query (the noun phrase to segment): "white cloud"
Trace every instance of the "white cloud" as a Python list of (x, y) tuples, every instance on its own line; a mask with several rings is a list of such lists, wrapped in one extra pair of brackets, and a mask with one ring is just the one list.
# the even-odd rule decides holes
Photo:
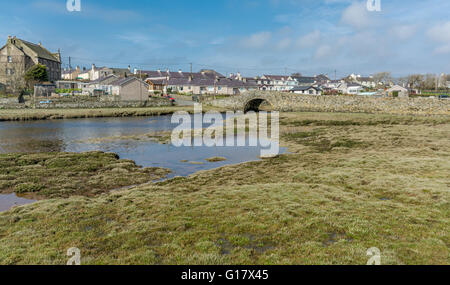
[(321, 36), (321, 34), (319, 30), (317, 30), (310, 33), (299, 38), (296, 43), (298, 47), (302, 48), (311, 47), (315, 45), (317, 45), (320, 40)]
[(450, 21), (448, 22), (436, 25), (429, 29), (427, 33), (428, 37), (434, 41), (434, 42), (439, 43), (439, 44), (440, 45), (435, 48), (434, 52), (438, 54), (445, 54), (450, 53)]
[(261, 32), (252, 35), (246, 38), (241, 41), (241, 45), (246, 48), (262, 48), (266, 46), (272, 38), (272, 34), (269, 32)]
[(428, 36), (432, 39), (437, 42), (450, 42), (450, 21), (445, 23), (436, 25), (430, 29), (428, 31)]
[(282, 49), (286, 49), (290, 47), (291, 45), (291, 41), (292, 43), (291, 39), (287, 38), (280, 40), (277, 44), (277, 48)]
[(391, 28), (389, 32), (390, 32), (391, 35), (401, 40), (407, 40), (414, 36), (416, 32), (417, 28), (415, 25), (401, 25), (399, 26), (395, 26)]
[(347, 8), (343, 11), (341, 21), (345, 24), (346, 24), (358, 29), (362, 29), (366, 28), (372, 24), (372, 21), (365, 2), (355, 2), (352, 4)]
[(317, 59), (322, 59), (331, 56), (333, 49), (328, 45), (322, 45), (316, 50), (315, 57)]

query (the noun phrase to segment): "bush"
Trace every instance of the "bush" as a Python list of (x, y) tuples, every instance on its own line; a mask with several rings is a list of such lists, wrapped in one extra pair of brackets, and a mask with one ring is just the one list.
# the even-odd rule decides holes
[(59, 94), (63, 93), (67, 93), (80, 92), (83, 90), (79, 89), (61, 89), (57, 88), (56, 90), (55, 88), (55, 93)]
[(17, 185), (15, 188), (15, 192), (19, 194), (24, 193), (30, 193), (37, 192), (41, 191), (44, 187), (42, 185), (31, 183), (22, 183), (24, 184)]

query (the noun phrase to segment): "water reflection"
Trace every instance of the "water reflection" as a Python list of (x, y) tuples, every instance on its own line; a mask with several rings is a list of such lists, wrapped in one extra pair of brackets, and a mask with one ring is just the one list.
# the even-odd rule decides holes
[(23, 198), (16, 196), (17, 195), (13, 193), (11, 194), (0, 194), (0, 212), (3, 212), (8, 210), (12, 208), (12, 207), (29, 204), (36, 202), (33, 200)]

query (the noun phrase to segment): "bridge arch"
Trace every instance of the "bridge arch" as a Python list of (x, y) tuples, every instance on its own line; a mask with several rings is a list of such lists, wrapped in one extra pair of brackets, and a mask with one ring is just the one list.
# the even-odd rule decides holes
[(274, 107), (272, 103), (268, 100), (264, 98), (256, 97), (258, 98), (252, 98), (246, 101), (244, 105), (244, 113), (246, 113), (252, 111), (256, 112), (263, 111), (270, 111), (274, 110)]

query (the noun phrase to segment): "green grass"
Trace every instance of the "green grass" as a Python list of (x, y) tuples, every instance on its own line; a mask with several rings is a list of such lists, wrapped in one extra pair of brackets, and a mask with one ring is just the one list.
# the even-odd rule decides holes
[(140, 168), (132, 161), (119, 159), (116, 154), (98, 152), (78, 153), (49, 153), (27, 154), (0, 154), (0, 193), (8, 193), (13, 192), (38, 198), (64, 198), (81, 195), (86, 196), (95, 196), (121, 187), (145, 183), (165, 177), (170, 171), (162, 168)]
[[(367, 264), (366, 250), (377, 246), (381, 251), (381, 264), (450, 264), (450, 197), (449, 193), (450, 147), (450, 125), (445, 117), (403, 117), (356, 114), (282, 113), (281, 142), (289, 148), (289, 153), (278, 157), (200, 172), (189, 177), (181, 177), (154, 184), (140, 186), (94, 197), (75, 197), (47, 200), (13, 209), (0, 215), (0, 264), (63, 264), (67, 263), (66, 250), (71, 247), (80, 247), (82, 264)], [(305, 120), (330, 121), (329, 125), (293, 125), (288, 122)], [(361, 124), (334, 125), (333, 121), (357, 121)], [(363, 124), (387, 119), (403, 123)]]
[(226, 161), (227, 159), (223, 157), (213, 157), (205, 159), (207, 162), (219, 162)]
[[(20, 121), (37, 120), (60, 119), (88, 118), (105, 117), (124, 117), (147, 116), (152, 116), (169, 115), (179, 111), (186, 111), (192, 113), (194, 107), (186, 106), (181, 107), (157, 107), (135, 108), (109, 108), (87, 109), (10, 109), (0, 110), (0, 121)], [(202, 111), (206, 112), (211, 110), (224, 111), (220, 109), (211, 107), (204, 107)]]

